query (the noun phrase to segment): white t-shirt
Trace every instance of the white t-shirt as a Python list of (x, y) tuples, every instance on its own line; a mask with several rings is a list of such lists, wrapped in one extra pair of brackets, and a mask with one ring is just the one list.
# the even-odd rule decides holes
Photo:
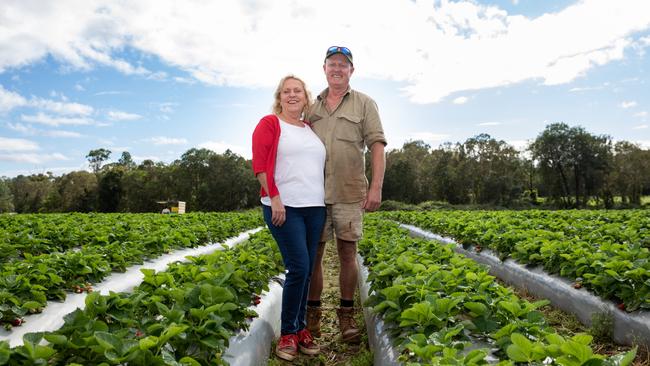
[[(274, 177), (283, 205), (293, 207), (325, 206), (324, 197), (324, 169), (326, 154), (325, 146), (308, 125), (301, 127), (280, 120), (280, 135), (277, 152)], [(271, 206), (271, 199), (266, 195), (260, 199), (264, 205)]]

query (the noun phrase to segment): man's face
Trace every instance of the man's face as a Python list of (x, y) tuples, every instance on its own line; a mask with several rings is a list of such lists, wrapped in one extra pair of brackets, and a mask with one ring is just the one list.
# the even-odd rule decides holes
[(347, 87), (351, 76), (354, 70), (354, 68), (343, 54), (335, 54), (326, 59), (324, 66), (323, 67), (329, 87)]

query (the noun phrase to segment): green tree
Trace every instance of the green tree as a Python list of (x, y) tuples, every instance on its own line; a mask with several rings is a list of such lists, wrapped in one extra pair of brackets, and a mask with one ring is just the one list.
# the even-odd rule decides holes
[(13, 195), (9, 187), (8, 179), (2, 177), (0, 180), (0, 213), (12, 212), (14, 210), (13, 201)]
[(564, 123), (549, 124), (530, 146), (533, 157), (538, 163), (539, 169), (544, 183), (552, 199), (560, 203), (565, 207), (584, 207), (592, 196), (603, 196), (607, 175), (611, 168), (611, 140), (607, 135), (596, 136), (589, 133), (581, 127), (570, 127)]
[(54, 188), (54, 176), (49, 172), (46, 174), (40, 174), (27, 176), (19, 175), (11, 181), (11, 189), (14, 199), (14, 208), (17, 213), (35, 213), (44, 211), (45, 207), (44, 203)]
[(644, 188), (650, 180), (650, 154), (648, 150), (643, 150), (639, 146), (627, 141), (620, 141), (615, 144), (614, 149), (615, 154), (613, 158), (613, 170), (612, 179), (615, 190), (621, 197), (623, 203), (626, 204), (640, 205)]
[(101, 212), (118, 212), (119, 209), (123, 191), (122, 184), (122, 179), (124, 172), (123, 168), (118, 166), (119, 167), (112, 167), (101, 173), (98, 183), (98, 207)]
[(187, 151), (182, 155), (180, 160), (176, 160), (173, 164), (172, 171), (177, 188), (178, 195), (177, 199), (187, 202), (188, 206), (193, 208), (198, 211), (208, 203), (205, 202), (209, 184), (208, 177), (211, 174), (210, 161), (216, 154), (214, 151), (203, 148), (199, 149), (193, 148)]
[(118, 164), (126, 168), (127, 169), (131, 169), (136, 167), (136, 165), (132, 158), (131, 154), (127, 151), (123, 151), (125, 152), (122, 152), (121, 156), (118, 160)]
[(415, 203), (423, 201), (431, 195), (427, 193), (431, 188), (426, 186), (423, 180), (425, 167), (425, 162), (430, 153), (430, 146), (422, 141), (411, 141), (405, 143), (401, 149), (392, 150), (387, 153), (386, 160), (386, 169), (383, 188), (383, 198), (410, 203)]
[(471, 173), (468, 182), (472, 195), (472, 203), (508, 204), (519, 198), (523, 192), (525, 177), (523, 167), (524, 162), (519, 156), (519, 152), (502, 140), (498, 141), (487, 134), (480, 134), (467, 140), (460, 147), (465, 157), (465, 163)]
[(75, 171), (64, 175), (56, 181), (56, 190), (60, 196), (60, 209), (56, 211), (71, 212), (90, 212), (96, 210), (98, 184), (97, 175), (84, 171)]
[(110, 150), (102, 148), (99, 149), (91, 150), (86, 156), (92, 169), (94, 173), (98, 173), (102, 166), (103, 162), (108, 160), (110, 156), (111, 152)]

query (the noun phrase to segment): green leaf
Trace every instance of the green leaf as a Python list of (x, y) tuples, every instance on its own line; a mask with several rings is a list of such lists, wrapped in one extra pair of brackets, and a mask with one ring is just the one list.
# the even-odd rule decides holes
[(528, 354), (532, 351), (533, 343), (524, 336), (518, 333), (513, 333), (510, 338), (511, 338), (512, 343), (520, 347), (521, 348)]
[(525, 352), (525, 350), (518, 346), (514, 344), (511, 344), (506, 350), (508, 357), (512, 360), (516, 362), (528, 362), (531, 360), (529, 354)]
[(43, 338), (43, 333), (41, 332), (37, 332), (33, 333), (28, 333), (23, 336), (23, 341), (24, 343), (28, 343), (32, 345), (35, 345), (39, 343)]
[(63, 345), (67, 344), (68, 339), (65, 335), (57, 334), (45, 334), (43, 338), (52, 344), (59, 345)]
[(47, 346), (37, 345), (35, 348), (35, 358), (38, 359), (48, 360), (51, 356), (55, 354), (57, 352), (51, 347)]
[(42, 304), (38, 302), (34, 301), (28, 301), (24, 303), (23, 303), (21, 307), (24, 309), (28, 310), (32, 309), (36, 309), (42, 306)]
[(487, 313), (488, 310), (486, 305), (476, 302), (467, 302), (463, 305), (477, 316), (481, 316)]
[(478, 364), (479, 362), (484, 360), (488, 353), (486, 350), (480, 349), (476, 349), (471, 351), (465, 356), (464, 363), (465, 365)]
[(185, 331), (188, 327), (187, 325), (172, 325), (168, 327), (164, 331), (159, 338), (159, 344), (162, 345), (168, 341), (171, 338)]
[(208, 336), (210, 337), (201, 338), (200, 341), (203, 344), (214, 350), (218, 350), (223, 348), (223, 340), (221, 340), (213, 336)]
[(121, 342), (118, 337), (110, 333), (98, 331), (94, 333), (94, 337), (97, 342), (101, 346), (106, 350), (119, 350), (121, 347)]
[(562, 352), (569, 355), (573, 356), (579, 360), (581, 364), (585, 362), (593, 355), (593, 353), (590, 347), (580, 343), (573, 341), (566, 341), (561, 347)]
[(158, 343), (158, 337), (154, 336), (148, 336), (144, 338), (139, 340), (139, 348), (142, 350), (146, 350), (156, 346)]
[(208, 284), (202, 284), (201, 287), (201, 293), (199, 297), (200, 302), (207, 306), (216, 305), (214, 304), (224, 303), (234, 299), (233, 294), (225, 288)]
[(615, 366), (627, 366), (631, 365), (633, 361), (636, 356), (638, 346), (632, 349), (624, 354), (619, 354), (611, 357), (610, 359)]
[(201, 366), (201, 364), (199, 362), (192, 358), (188, 356), (185, 356), (179, 360), (180, 364), (184, 366)]
[(588, 345), (592, 342), (593, 338), (594, 337), (588, 334), (578, 334), (574, 336), (570, 339), (580, 344), (584, 345)]
[(10, 347), (8, 343), (4, 341), (0, 341), (0, 365), (2, 365), (6, 364), (9, 360), (11, 356), (11, 352)]
[(519, 317), (521, 310), (520, 304), (516, 302), (502, 301), (497, 304), (502, 308), (509, 312), (509, 313), (515, 317)]

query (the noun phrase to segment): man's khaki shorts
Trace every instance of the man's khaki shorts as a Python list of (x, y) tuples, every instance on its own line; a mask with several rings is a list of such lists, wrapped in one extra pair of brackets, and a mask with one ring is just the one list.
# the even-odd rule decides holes
[(325, 242), (333, 239), (335, 234), (338, 239), (355, 242), (361, 239), (362, 235), (362, 222), (364, 210), (361, 206), (363, 202), (357, 202), (353, 203), (339, 203), (326, 205), (327, 211), (326, 221), (323, 230), (320, 242)]

